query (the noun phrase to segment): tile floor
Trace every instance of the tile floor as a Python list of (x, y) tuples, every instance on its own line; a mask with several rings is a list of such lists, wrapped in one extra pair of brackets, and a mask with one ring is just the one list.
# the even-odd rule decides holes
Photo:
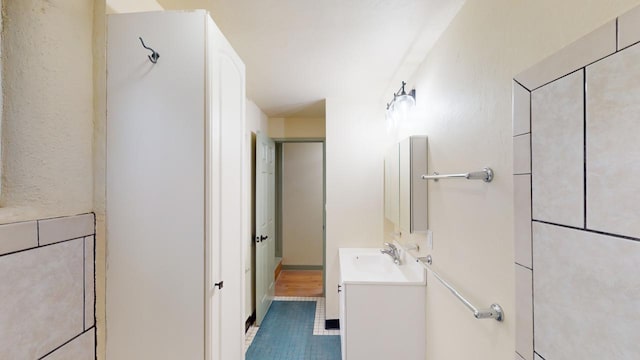
[[(328, 331), (317, 325), (319, 318), (324, 324), (324, 299), (298, 298), (275, 299), (260, 328), (252, 327), (247, 333), (246, 340), (246, 360), (297, 360), (301, 359), (318, 360), (340, 360), (340, 337), (335, 335), (339, 331), (332, 330)], [(316, 334), (326, 335), (333, 334), (333, 336), (317, 336)]]
[[(315, 301), (316, 303), (313, 328), (313, 335), (340, 335), (339, 329), (326, 330), (324, 326), (325, 320), (325, 297), (296, 297), (276, 296), (273, 301)], [(254, 339), (259, 327), (253, 325), (247, 330), (245, 337), (245, 353)]]

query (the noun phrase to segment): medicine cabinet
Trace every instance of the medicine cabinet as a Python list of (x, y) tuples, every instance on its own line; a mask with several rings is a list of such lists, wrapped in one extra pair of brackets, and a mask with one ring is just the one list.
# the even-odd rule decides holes
[(406, 233), (424, 232), (428, 229), (427, 216), (427, 182), (420, 177), (427, 172), (427, 136), (411, 136), (392, 146), (387, 152), (385, 158), (385, 217), (394, 224), (401, 234)]

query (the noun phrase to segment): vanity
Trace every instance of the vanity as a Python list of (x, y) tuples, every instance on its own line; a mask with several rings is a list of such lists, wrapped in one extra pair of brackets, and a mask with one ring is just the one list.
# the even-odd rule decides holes
[(379, 248), (339, 248), (340, 274), (339, 296), (340, 302), (340, 331), (343, 360), (353, 360), (424, 359), (426, 351), (426, 311), (425, 307), (426, 287), (426, 275), (424, 267), (400, 249), (400, 265), (395, 264), (390, 256), (381, 253)]

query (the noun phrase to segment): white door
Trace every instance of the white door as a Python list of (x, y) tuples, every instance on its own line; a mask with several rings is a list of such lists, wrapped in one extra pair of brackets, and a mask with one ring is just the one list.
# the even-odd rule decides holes
[(220, 134), (221, 130), (220, 115), (220, 97), (218, 93), (218, 88), (220, 62), (215, 50), (217, 45), (216, 37), (211, 32), (212, 24), (208, 19), (207, 26), (207, 52), (206, 73), (207, 89), (209, 89), (207, 103), (206, 140), (207, 164), (206, 175), (206, 212), (207, 256), (206, 297), (206, 314), (207, 318), (206, 325), (207, 329), (206, 360), (215, 360), (222, 359), (221, 333), (222, 301), (222, 292), (226, 290), (224, 286), (224, 281), (221, 277), (221, 225), (221, 182), (220, 178), (221, 170), (221, 143)]
[(255, 216), (256, 226), (255, 242), (256, 247), (256, 324), (260, 325), (270, 306), (274, 293), (275, 232), (275, 143), (269, 137), (259, 133), (257, 136), (256, 147), (256, 212)]
[[(219, 125), (219, 215), (219, 234), (220, 244), (218, 257), (214, 254), (210, 254), (211, 272), (207, 284), (210, 296), (211, 316), (208, 320), (210, 332), (208, 336), (209, 360), (243, 359), (244, 342), (243, 295), (244, 288), (243, 229), (243, 209), (249, 198), (243, 192), (243, 165), (245, 98), (245, 66), (226, 39), (211, 19), (207, 15), (207, 71), (210, 84), (210, 91), (208, 104), (212, 123)], [(216, 284), (223, 280), (222, 286)], [(217, 277), (215, 271), (220, 271)]]

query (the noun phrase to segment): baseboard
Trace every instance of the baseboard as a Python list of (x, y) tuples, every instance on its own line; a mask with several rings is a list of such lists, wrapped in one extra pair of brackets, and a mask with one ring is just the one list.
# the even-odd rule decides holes
[(328, 319), (326, 320), (325, 321), (325, 329), (327, 330), (336, 329), (340, 329), (339, 319)]
[(282, 265), (282, 270), (323, 270), (323, 266), (321, 265)]
[(277, 280), (281, 272), (282, 268), (282, 263), (281, 258), (277, 263), (274, 273), (274, 279), (276, 279)]
[(256, 317), (256, 313), (254, 310), (253, 312), (249, 318), (248, 317), (245, 323), (245, 334), (251, 326), (252, 325), (255, 323)]

